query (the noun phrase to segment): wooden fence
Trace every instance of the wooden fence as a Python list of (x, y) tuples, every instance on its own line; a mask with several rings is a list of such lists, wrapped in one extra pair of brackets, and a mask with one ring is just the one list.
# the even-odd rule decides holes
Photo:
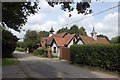
[(60, 50), (60, 57), (63, 59), (71, 61), (70, 60), (70, 48), (61, 47)]

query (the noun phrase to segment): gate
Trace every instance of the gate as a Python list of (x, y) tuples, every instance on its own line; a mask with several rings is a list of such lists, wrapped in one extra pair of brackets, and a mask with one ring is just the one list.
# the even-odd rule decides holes
[(61, 59), (64, 59), (70, 61), (70, 48), (61, 47), (60, 50), (60, 55)]

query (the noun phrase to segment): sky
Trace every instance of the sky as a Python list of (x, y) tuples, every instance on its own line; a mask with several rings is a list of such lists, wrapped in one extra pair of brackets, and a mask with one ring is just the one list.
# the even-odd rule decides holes
[[(64, 11), (60, 9), (61, 7), (60, 5), (56, 5), (54, 8), (48, 5), (48, 3), (44, 0), (40, 0), (39, 6), (41, 7), (41, 8), (38, 13), (35, 14), (28, 17), (28, 22), (23, 26), (24, 32), (22, 29), (20, 33), (13, 30), (11, 30), (12, 33), (18, 37), (18, 38), (23, 39), (25, 34), (27, 30), (35, 30), (39, 32), (40, 31), (49, 31), (53, 26), (54, 31), (57, 32), (57, 30), (62, 29), (60, 28), (66, 27), (70, 28), (73, 25), (78, 25), (79, 29), (82, 25), (84, 27), (86, 31), (88, 36), (92, 36), (90, 34), (94, 25), (95, 28), (95, 32), (96, 30), (97, 34), (103, 34), (109, 37), (109, 39), (118, 35), (118, 8), (115, 8), (100, 14), (95, 16), (91, 16), (99, 12), (118, 5), (118, 0), (114, 0), (114, 2), (111, 0), (111, 2), (109, 2), (106, 0), (106, 2), (92, 2), (91, 4), (91, 8), (93, 11), (93, 13), (88, 15), (78, 14), (77, 15), (77, 10), (75, 9), (71, 12)], [(69, 15), (70, 14), (73, 16), (69, 17)], [(74, 23), (71, 23), (75, 21), (78, 21)], [(75, 4), (71, 4), (74, 6), (75, 6)], [(75, 0), (75, 2), (77, 1), (79, 0)], [(84, 17), (84, 20), (80, 20), (83, 19)], [(65, 25), (68, 24), (70, 25)]]

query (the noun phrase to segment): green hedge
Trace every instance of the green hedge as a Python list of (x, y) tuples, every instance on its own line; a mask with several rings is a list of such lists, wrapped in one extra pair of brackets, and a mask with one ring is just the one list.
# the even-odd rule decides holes
[(117, 71), (119, 72), (120, 70), (120, 66), (117, 64), (120, 64), (120, 62), (118, 54), (120, 54), (120, 44), (112, 45), (99, 45), (95, 44), (97, 45), (73, 45), (70, 47), (71, 61), (73, 63), (83, 64), (85, 65), (97, 67), (104, 68), (111, 71)]
[(32, 53), (33, 55), (38, 56), (47, 57), (47, 48), (39, 48), (33, 51), (35, 52)]

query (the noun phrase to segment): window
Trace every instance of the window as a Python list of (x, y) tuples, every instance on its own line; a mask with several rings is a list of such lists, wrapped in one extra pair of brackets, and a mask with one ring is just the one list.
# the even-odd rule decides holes
[(56, 53), (56, 47), (54, 47), (54, 53)]

